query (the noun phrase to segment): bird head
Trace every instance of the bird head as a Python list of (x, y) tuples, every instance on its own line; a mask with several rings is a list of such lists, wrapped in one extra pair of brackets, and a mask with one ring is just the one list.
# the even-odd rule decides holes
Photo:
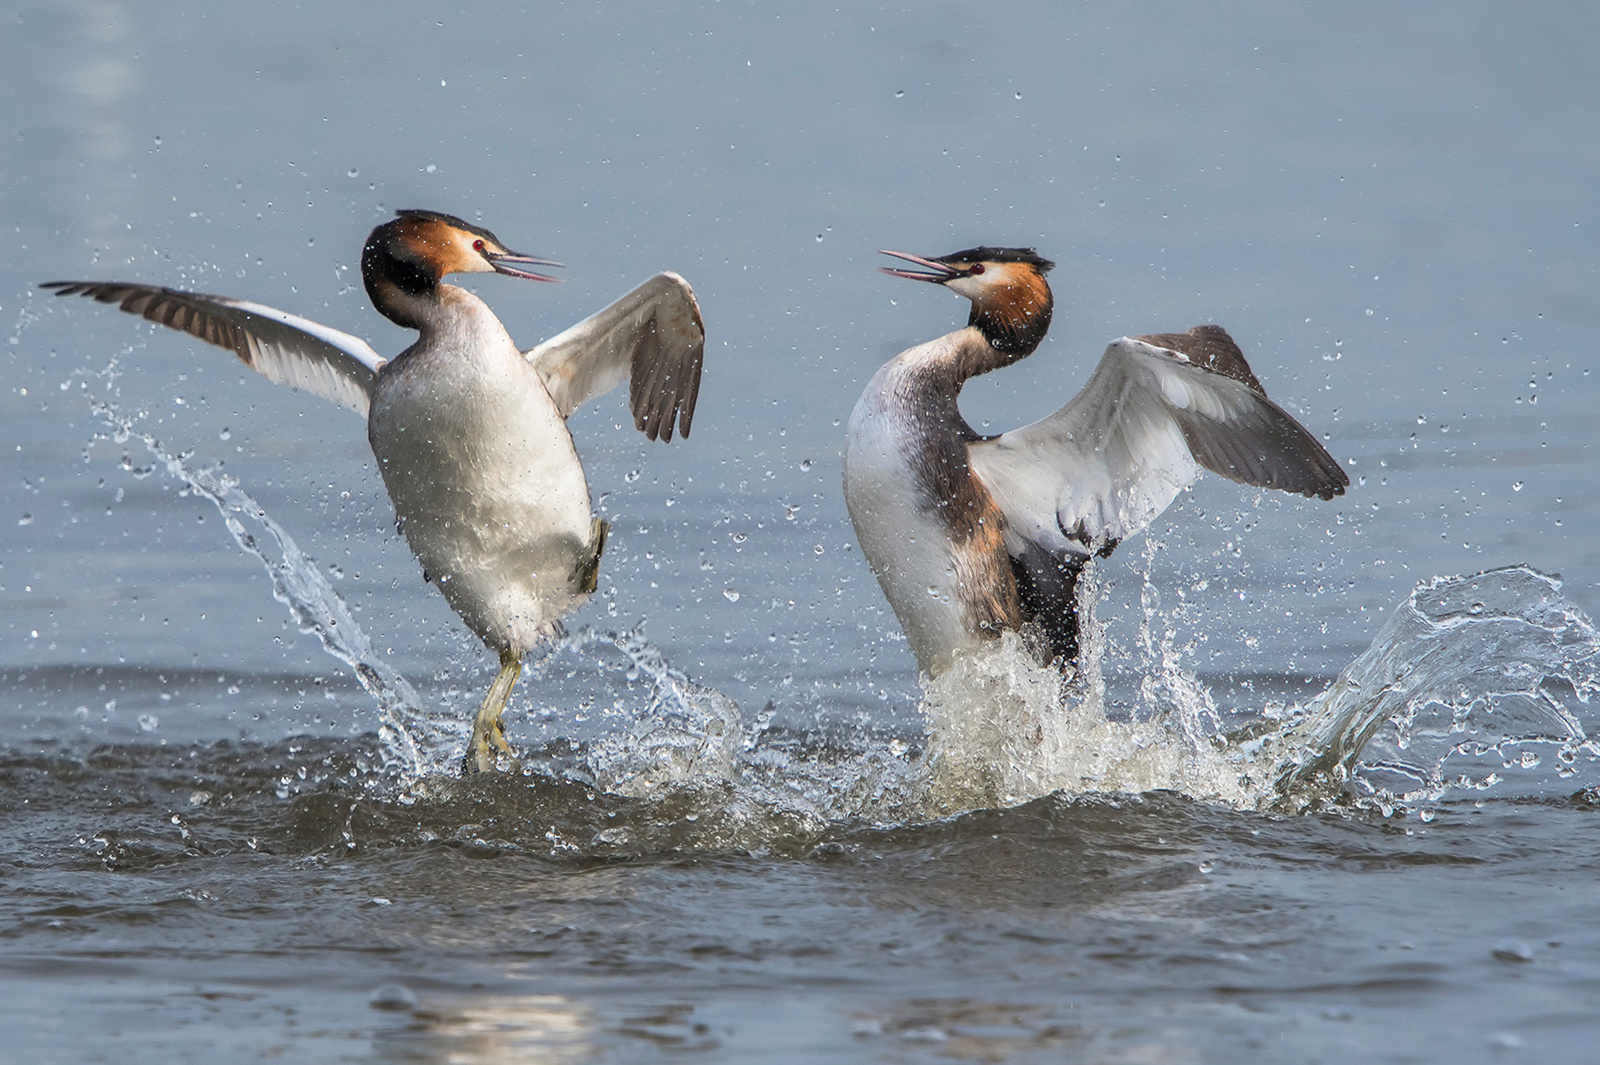
[(491, 231), (450, 215), (432, 211), (407, 209), (398, 211), (396, 218), (374, 229), (367, 242), (363, 258), (380, 256), (409, 268), (410, 273), (427, 277), (433, 285), (449, 273), (496, 272), (529, 280), (553, 282), (559, 279), (526, 270), (524, 266), (561, 266), (557, 261), (511, 252)]
[(433, 294), (444, 276), (451, 273), (494, 272), (527, 280), (553, 282), (560, 280), (525, 268), (532, 266), (561, 266), (552, 260), (511, 252), (492, 232), (450, 215), (429, 210), (398, 210), (396, 218), (375, 228), (366, 242), (361, 261), (364, 284), (376, 308), (399, 324), (416, 329), (422, 308), (414, 300)]
[(981, 246), (930, 259), (889, 249), (881, 252), (919, 266), (921, 270), (887, 267), (879, 268), (888, 275), (939, 284), (971, 300), (972, 308), (969, 325), (980, 329), (991, 345), (1000, 351), (1021, 356), (1033, 351), (1048, 329), (1053, 309), (1053, 296), (1044, 275), (1055, 265), (1031, 248), (1008, 248)]

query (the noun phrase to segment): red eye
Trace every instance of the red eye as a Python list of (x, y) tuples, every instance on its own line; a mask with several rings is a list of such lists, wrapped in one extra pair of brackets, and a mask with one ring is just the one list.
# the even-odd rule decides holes
[(974, 276), (984, 274), (986, 269), (983, 263), (979, 263), (973, 265), (969, 271), (969, 275)]
[(486, 246), (485, 243), (482, 239), (475, 239), (473, 245), (474, 251), (483, 252)]

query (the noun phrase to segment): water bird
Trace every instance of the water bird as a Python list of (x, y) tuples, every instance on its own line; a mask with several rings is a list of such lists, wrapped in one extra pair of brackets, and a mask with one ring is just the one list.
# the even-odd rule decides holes
[(361, 272), (370, 301), (388, 320), (420, 334), (416, 342), (389, 360), (356, 336), (257, 303), (138, 283), (63, 280), (41, 286), (63, 296), (88, 296), (229, 350), (265, 377), (334, 401), (361, 414), (401, 531), (431, 581), (470, 629), (499, 656), (500, 669), (475, 717), (464, 769), (493, 770), (501, 753), (511, 756), (501, 717), (529, 649), (560, 631), (560, 619), (593, 594), (609, 525), (593, 515), (586, 479), (566, 420), (578, 406), (628, 380), (635, 426), (653, 441), (689, 435), (702, 373), (704, 328), (690, 284), (673, 272), (659, 273), (614, 303), (528, 351), (520, 351), (499, 319), (477, 295), (440, 281), (448, 274), (491, 272), (532, 281), (558, 280), (529, 268), (561, 266), (554, 261), (512, 252), (489, 230), (437, 211), (405, 210), (372, 231), (362, 251)]
[(1028, 633), (1062, 666), (1075, 661), (1079, 644), (1078, 579), (1086, 564), (1148, 525), (1204, 468), (1240, 483), (1328, 499), (1343, 493), (1350, 479), (1313, 435), (1271, 399), (1224, 328), (1203, 324), (1179, 333), (1124, 337), (1110, 344), (1087, 383), (1063, 408), (1033, 424), (994, 436), (979, 435), (961, 416), (957, 399), (966, 380), (1024, 359), (1038, 347), (1052, 322), (1053, 296), (1045, 277), (1054, 265), (1030, 248), (978, 247), (935, 258), (885, 251), (917, 269), (882, 267), (888, 275), (944, 286), (972, 303), (967, 326), (901, 353), (876, 372), (855, 407), (848, 426), (843, 490), (859, 543), (924, 672), (939, 674), (959, 650), (978, 646), (1010, 629)]

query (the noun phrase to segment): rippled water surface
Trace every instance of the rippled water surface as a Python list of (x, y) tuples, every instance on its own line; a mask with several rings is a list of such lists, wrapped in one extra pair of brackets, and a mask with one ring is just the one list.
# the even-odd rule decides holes
[[(193, 4), (163, 14), (104, 0), (17, 5), (0, 37), (7, 254), (0, 258), (0, 781), (0, 1039), (25, 1061), (1414, 1061), (1584, 1060), (1600, 1033), (1600, 745), (1597, 377), (1589, 340), (1600, 323), (1593, 11), (1587, 5), (960, 6), (542, 7), (516, 12)], [(507, 718), (521, 769), (487, 781), (455, 776), (465, 724), (493, 670), (399, 542), (358, 420), (250, 375), (224, 353), (31, 287), (59, 277), (139, 279), (252, 298), (400, 348), (406, 338), (372, 312), (354, 274), (365, 233), (397, 206), (450, 210), (567, 265), (565, 285), (474, 284), (525, 345), (554, 333), (663, 267), (692, 280), (708, 323), (707, 371), (693, 438), (658, 448), (627, 429), (620, 399), (592, 405), (572, 423), (613, 538), (596, 598), (531, 666)], [(1013, 645), (962, 663), (928, 690), (855, 547), (837, 486), (843, 419), (877, 364), (963, 321), (958, 301), (875, 275), (877, 247), (936, 254), (978, 244), (1033, 245), (1058, 263), (1052, 336), (1031, 359), (966, 390), (969, 420), (991, 433), (1045, 414), (1071, 395), (1109, 339), (1217, 320), (1238, 338), (1267, 388), (1349, 464), (1350, 494), (1325, 505), (1205, 481), (1096, 571), (1098, 619), (1084, 676), (1064, 693)]]

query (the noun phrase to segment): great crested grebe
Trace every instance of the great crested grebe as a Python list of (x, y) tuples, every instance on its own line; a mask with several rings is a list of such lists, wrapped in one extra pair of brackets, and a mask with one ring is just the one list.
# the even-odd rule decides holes
[(445, 213), (406, 209), (371, 233), (362, 252), (362, 276), (371, 302), (388, 319), (421, 334), (414, 344), (387, 361), (359, 338), (260, 304), (136, 283), (73, 281), (44, 284), (59, 295), (85, 295), (228, 349), (267, 378), (330, 399), (368, 417), (368, 436), (402, 532), (425, 573), (471, 630), (499, 655), (500, 669), (476, 716), (464, 768), (494, 769), (498, 752), (512, 754), (500, 719), (529, 648), (559, 631), (559, 620), (593, 593), (609, 526), (592, 514), (588, 486), (565, 419), (582, 403), (629, 380), (635, 425), (651, 440), (688, 436), (701, 378), (704, 340), (702, 317), (689, 284), (673, 272), (658, 274), (607, 308), (526, 352), (519, 350), (500, 321), (477, 295), (440, 281), (449, 273), (494, 272), (534, 281), (557, 280), (525, 268), (561, 264), (511, 252), (491, 232)]
[(1077, 578), (1087, 562), (1148, 525), (1205, 468), (1237, 482), (1328, 499), (1343, 493), (1350, 480), (1320, 443), (1288, 413), (1269, 399), (1232, 338), (1218, 325), (1200, 325), (1184, 333), (1121, 338), (1110, 345), (1087, 383), (1069, 403), (1039, 422), (991, 438), (975, 433), (958, 411), (958, 393), (969, 378), (1013, 363), (1032, 353), (1049, 329), (1054, 301), (1045, 275), (1054, 265), (1030, 249), (979, 247), (936, 258), (885, 251), (922, 269), (882, 268), (892, 276), (940, 284), (972, 301), (968, 326), (902, 352), (873, 376), (849, 419), (843, 488), (858, 540), (924, 671), (937, 675), (960, 649), (975, 647), (1009, 629), (1034, 629), (1048, 640), (1051, 656), (1066, 664), (1078, 651)]

